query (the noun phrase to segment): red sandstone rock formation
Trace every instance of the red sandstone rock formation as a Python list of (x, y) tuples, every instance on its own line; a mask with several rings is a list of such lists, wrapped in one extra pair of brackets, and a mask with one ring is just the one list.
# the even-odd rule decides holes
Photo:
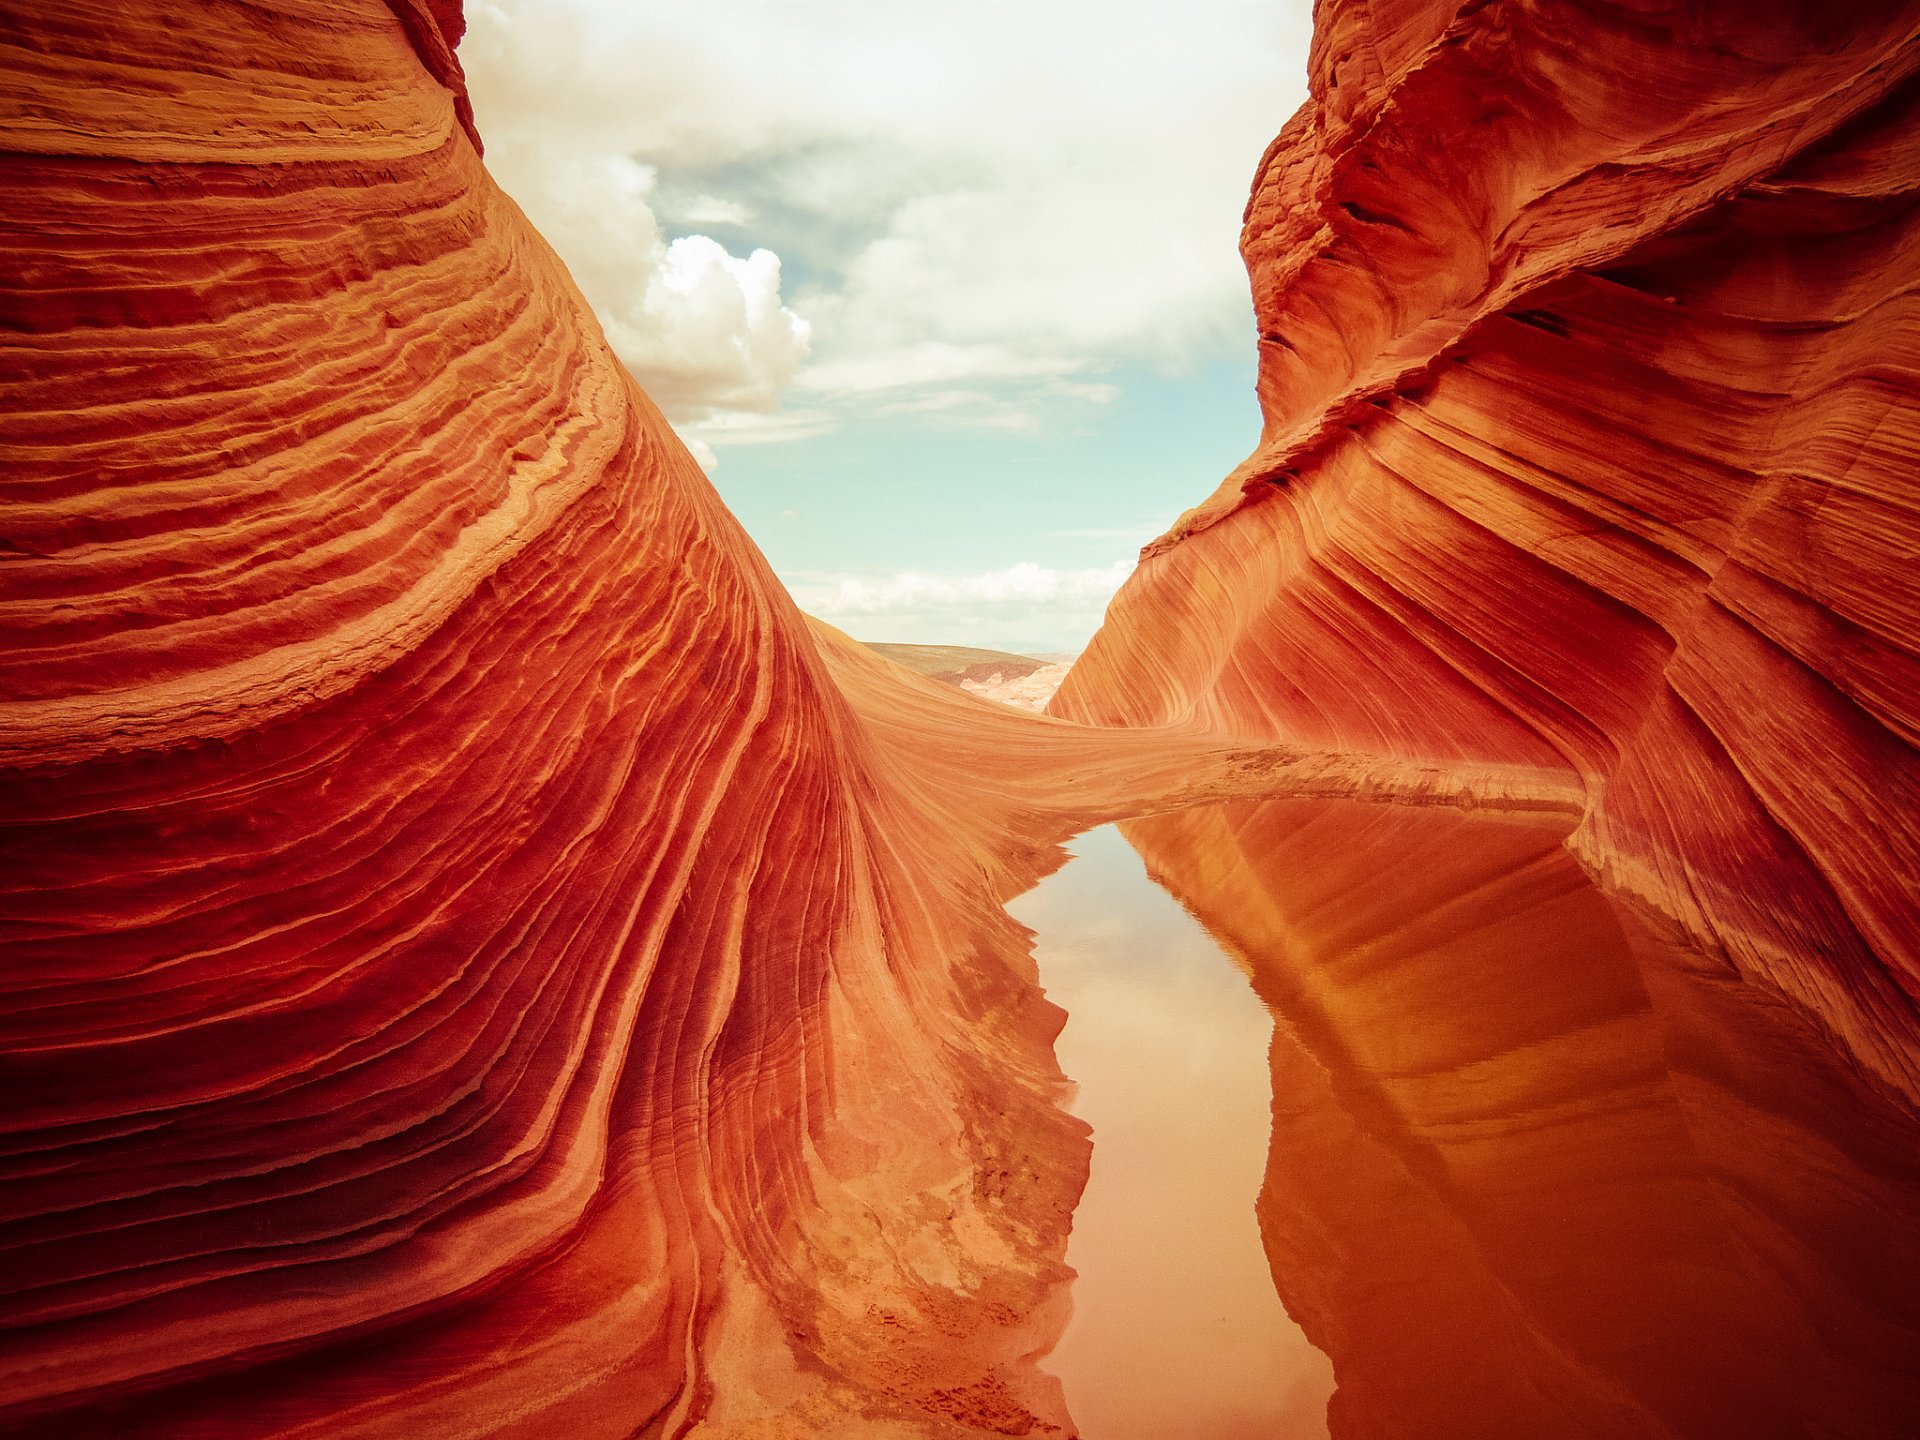
[(1682, 927), (1695, 943), (1816, 1017), (1897, 1095), (1920, 1098), (1920, 834), (1920, 637), (1916, 249), (1920, 240), (1920, 11), (1911, 5), (1717, 2), (1703, 5), (1323, 5), (1312, 60), (1313, 97), (1262, 161), (1243, 235), (1259, 320), (1264, 440), (1220, 491), (1151, 547), (1052, 710), (1101, 724), (1164, 725), (1404, 757), (1517, 763), (1567, 771), (1587, 796), (1572, 851), (1613, 896)]
[[(1324, 9), (1310, 105), (1269, 157), (1249, 216), (1269, 428), (1260, 454), (1145, 564), (1057, 708), (1118, 730), (1026, 717), (906, 674), (799, 615), (605, 343), (563, 270), (481, 169), (443, 0), (194, 8), (63, 0), (0, 18), (0, 847), (0, 1426), (40, 1436), (1063, 1434), (1059, 1392), (1031, 1363), (1060, 1323), (1060, 1245), (1085, 1158), (1047, 1047), (1056, 1022), (1000, 902), (1053, 863), (1059, 836), (1122, 815), (1180, 894), (1247, 958), (1277, 1015), (1278, 1149), (1261, 1210), (1283, 1294), (1337, 1359), (1341, 1434), (1814, 1433), (1804, 1396), (1832, 1390), (1831, 1432), (1892, 1435), (1910, 1377), (1913, 1039), (1912, 147), (1912, 23), (1885, 8), (1694, 6), (1688, 13), (1507, 5)], [(1548, 954), (1492, 937), (1532, 919), (1571, 939)], [(1316, 798), (1220, 813), (1191, 806), (1279, 793)]]
[(1000, 903), (1058, 861), (1054, 840), (1098, 819), (1265, 789), (1281, 774), (1320, 794), (1377, 789), (1544, 805), (1524, 775), (1368, 767), (1294, 751), (1109, 734), (1009, 712), (907, 674), (801, 618), (660, 417), (617, 364), (561, 266), (487, 177), (465, 125), (445, 7), (82, 5), (10, 13), (0, 34), (0, 455), (0, 919), (0, 1426), (46, 1436), (807, 1434), (834, 1425), (948, 1434), (1064, 1432), (1058, 1385), (1033, 1367), (1065, 1315), (1061, 1249), (1086, 1160), (1049, 1048), (1058, 1020)]
[[(0, 440), (6, 467), (0, 572), (0, 890), (0, 1415), (40, 1435), (794, 1434), (861, 1419), (942, 1434), (1060, 1432), (1058, 1387), (1030, 1366), (1062, 1316), (1060, 1248), (1085, 1161), (1078, 1127), (1057, 1110), (1050, 1010), (966, 830), (902, 789), (830, 680), (792, 604), (607, 346), (561, 266), (487, 177), (467, 129), (447, 5), (103, 6), (74, 2), (13, 8), (0, 29)], [(1001, 889), (1030, 884), (1039, 853), (1000, 869)]]
[(1558, 775), (1577, 795), (1571, 820), (1484, 821), (1343, 802), (1241, 804), (1128, 825), (1154, 871), (1242, 957), (1275, 1014), (1275, 1139), (1260, 1213), (1280, 1293), (1336, 1365), (1335, 1436), (1903, 1436), (1920, 1410), (1920, 1144), (1920, 765), (1920, 403), (1920, 10), (1909, 4), (1493, 5), (1320, 6), (1311, 99), (1262, 162), (1243, 235), (1260, 325), (1261, 448), (1145, 557), (1051, 709), (1082, 721)]

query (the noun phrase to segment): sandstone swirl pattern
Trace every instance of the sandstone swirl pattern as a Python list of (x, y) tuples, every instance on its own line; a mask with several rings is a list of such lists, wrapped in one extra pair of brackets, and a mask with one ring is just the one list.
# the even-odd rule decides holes
[(343, 1435), (793, 1433), (860, 1416), (954, 1434), (1065, 1425), (1056, 1386), (1022, 1363), (1058, 1326), (1059, 1250), (1085, 1161), (1077, 1126), (1057, 1110), (1050, 1011), (966, 831), (903, 791), (831, 682), (798, 614), (609, 348), (561, 266), (487, 177), (462, 116), (455, 8), (322, 1), (180, 7), (70, 3), (10, 7), (0, 27), (0, 445), (3, 449), (0, 1065), (0, 1416), (32, 1434)]
[(0, 16), (0, 1429), (37, 1436), (1065, 1435), (1059, 1389), (1033, 1366), (1064, 1316), (1062, 1242), (1087, 1155), (1049, 1050), (1057, 1024), (1002, 901), (1057, 861), (1060, 837), (1123, 816), (1163, 877), (1244, 960), (1276, 1017), (1276, 1145), (1260, 1214), (1283, 1294), (1337, 1361), (1339, 1435), (1892, 1435), (1915, 1408), (1915, 1025), (1914, 18), (1882, 5), (1425, 5), (1322, 6), (1314, 100), (1266, 157), (1248, 221), (1269, 427), (1260, 452), (1144, 564), (1054, 707), (1066, 719), (1023, 716), (915, 678), (802, 618), (607, 345), (563, 269), (482, 169), (445, 0), (160, 4), (49, 0)]
[(1253, 457), (1148, 552), (1051, 707), (1056, 715), (1191, 737), (1271, 739), (1438, 765), (1533, 766), (1575, 792), (1570, 815), (1492, 820), (1331, 800), (1240, 802), (1124, 826), (1155, 872), (1239, 958), (1275, 1015), (1273, 1148), (1259, 1215), (1288, 1308), (1336, 1362), (1336, 1437), (1902, 1437), (1920, 1412), (1920, 765), (1920, 42), (1914, 5), (1409, 3), (1318, 7), (1311, 98), (1264, 157), (1242, 234), (1259, 321), (1264, 438)]
[(1920, 352), (1920, 88), (1915, 6), (1783, 3), (1322, 6), (1311, 66), (1314, 94), (1262, 161), (1243, 232), (1260, 330), (1263, 443), (1217, 493), (1153, 546), (1053, 706), (1054, 714), (1412, 757), (1519, 763), (1567, 772), (1587, 796), (1572, 850), (1609, 892), (1670, 922), (1748, 977), (1821, 1017), (1841, 1045), (1908, 1101), (1920, 1096), (1920, 835), (1920, 587), (1920, 414), (1913, 403)]

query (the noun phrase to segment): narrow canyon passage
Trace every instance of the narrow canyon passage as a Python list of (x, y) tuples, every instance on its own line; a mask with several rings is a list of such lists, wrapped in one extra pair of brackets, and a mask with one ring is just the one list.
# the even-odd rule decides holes
[[(1259, 447), (1145, 549), (1044, 715), (1006, 709), (903, 668), (804, 611), (622, 353), (623, 333), (491, 173), (461, 57), (460, 0), (35, 0), (0, 26), (0, 1435), (37, 1440), (1052, 1440), (1313, 1435), (1317, 1397), (1337, 1440), (1913, 1440), (1920, 1384), (1920, 2), (1317, 3), (1307, 102), (1250, 170), (1242, 343), (1258, 352)], [(1060, 287), (1011, 248), (1034, 294), (1106, 325), (1131, 287)], [(1158, 196), (1104, 223), (1062, 190), (1091, 252), (1172, 211)], [(1093, 536), (1126, 519), (1105, 475), (1056, 522)], [(1097, 376), (1071, 357), (1025, 377), (1088, 398)], [(970, 272), (1002, 264), (941, 221), (923, 227)], [(1124, 82), (1127, 107), (1153, 130), (1180, 102)], [(959, 376), (909, 313), (886, 310), (917, 355)], [(778, 503), (828, 512), (793, 465)]]

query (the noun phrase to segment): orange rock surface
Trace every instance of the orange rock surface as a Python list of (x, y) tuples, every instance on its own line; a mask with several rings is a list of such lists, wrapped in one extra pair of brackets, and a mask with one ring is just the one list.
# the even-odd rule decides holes
[[(0, 915), (0, 1414), (11, 1429), (54, 1436), (797, 1434), (856, 1420), (932, 1434), (1061, 1432), (1059, 1387), (1030, 1366), (1063, 1315), (1061, 1247), (1086, 1160), (1079, 1127), (1058, 1110), (1051, 1010), (979, 856), (987, 841), (903, 787), (828, 675), (802, 620), (665, 424), (616, 362), (564, 270), (484, 172), (464, 119), (450, 6), (319, 3), (113, 6), (73, 2), (11, 9), (0, 27), (0, 439), (6, 471), (0, 573)], [(1023, 888), (1049, 856), (996, 861), (1000, 889)]]
[(1105, 734), (971, 700), (805, 623), (664, 422), (618, 364), (564, 269), (487, 176), (467, 125), (447, 7), (72, 4), (9, 13), (0, 32), (0, 455), (0, 849), (0, 1426), (41, 1436), (807, 1435), (835, 1425), (939, 1435), (1065, 1433), (1059, 1386), (1033, 1366), (1065, 1318), (1063, 1244), (1087, 1155), (1050, 1050), (1060, 1017), (1035, 988), (1025, 935), (1000, 905), (1058, 862), (1057, 838), (1114, 815), (1266, 790), (1278, 775), (1334, 796), (1382, 786), (1442, 799), (1564, 805), (1528, 773), (1360, 763), (1293, 749)]
[(1243, 234), (1260, 329), (1263, 442), (1217, 493), (1151, 547), (1051, 708), (1058, 716), (1189, 738), (1264, 740), (1448, 766), (1524, 765), (1572, 792), (1567, 814), (1489, 818), (1348, 800), (1238, 802), (1124, 825), (1154, 872), (1240, 959), (1275, 1016), (1273, 1147), (1259, 1212), (1277, 1286), (1340, 1380), (1330, 1414), (1335, 1437), (1900, 1437), (1920, 1411), (1920, 588), (1920, 11), (1910, 4), (1494, 5), (1319, 6), (1310, 100), (1262, 162)]
[(1612, 897), (1682, 927), (1693, 943), (1813, 1016), (1896, 1096), (1920, 1098), (1920, 764), (1920, 495), (1918, 254), (1920, 250), (1920, 12), (1913, 5), (1716, 4), (1322, 6), (1312, 56), (1313, 95), (1263, 159), (1242, 235), (1259, 321), (1263, 443), (1214, 496), (1153, 545), (1051, 709), (1066, 717), (1417, 758), (1508, 762), (1564, 771), (1586, 796), (1570, 849)]
[(1275, 1152), (1259, 1212), (1282, 1295), (1336, 1362), (1338, 1435), (1876, 1435), (1914, 1413), (1915, 793), (1914, 19), (1886, 6), (1322, 6), (1313, 101), (1268, 154), (1248, 217), (1268, 424), (1261, 451), (1144, 563), (1045, 719), (914, 676), (802, 617), (612, 352), (563, 268), (484, 172), (445, 0), (159, 4), (57, 0), (0, 17), (0, 1430), (32, 1436), (706, 1436), (1071, 1434), (1058, 1386), (1035, 1365), (1065, 1318), (1063, 1241), (1087, 1160), (1050, 1048), (1058, 1023), (1003, 902), (1057, 862), (1059, 838), (1115, 817), (1249, 969), (1277, 1018)]

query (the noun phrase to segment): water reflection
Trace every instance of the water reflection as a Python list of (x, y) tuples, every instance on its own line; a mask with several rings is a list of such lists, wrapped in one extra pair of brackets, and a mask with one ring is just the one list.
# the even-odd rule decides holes
[(1148, 879), (1140, 859), (1110, 826), (1074, 843), (1079, 858), (1009, 908), (1037, 932), (1036, 951), (1048, 994), (1070, 1014), (1058, 1048), (1063, 1069), (1081, 1085), (1075, 1109), (1095, 1130), (1090, 1181), (1076, 1215), (1068, 1259), (1077, 1270), (1073, 1320), (1047, 1367), (1062, 1377), (1070, 1407), (1088, 1440), (1307, 1440), (1324, 1435), (1331, 1369), (1290, 1321), (1274, 1290), (1253, 1212), (1269, 1147), (1270, 1095), (1266, 1058), (1272, 1024), (1244, 975), (1166, 893)]
[(1129, 823), (1124, 830), (1159, 878), (1245, 963), (1272, 1015), (1273, 1146), (1258, 1208), (1280, 1290), (1339, 1367), (1334, 1433), (1370, 1437), (1893, 1437), (1911, 1435), (1920, 1407), (1920, 1137), (1912, 1115), (1857, 1074), (1808, 1016), (1741, 983), (1724, 962), (1689, 950), (1654, 920), (1615, 909), (1566, 854), (1553, 827), (1351, 802), (1241, 803)]

